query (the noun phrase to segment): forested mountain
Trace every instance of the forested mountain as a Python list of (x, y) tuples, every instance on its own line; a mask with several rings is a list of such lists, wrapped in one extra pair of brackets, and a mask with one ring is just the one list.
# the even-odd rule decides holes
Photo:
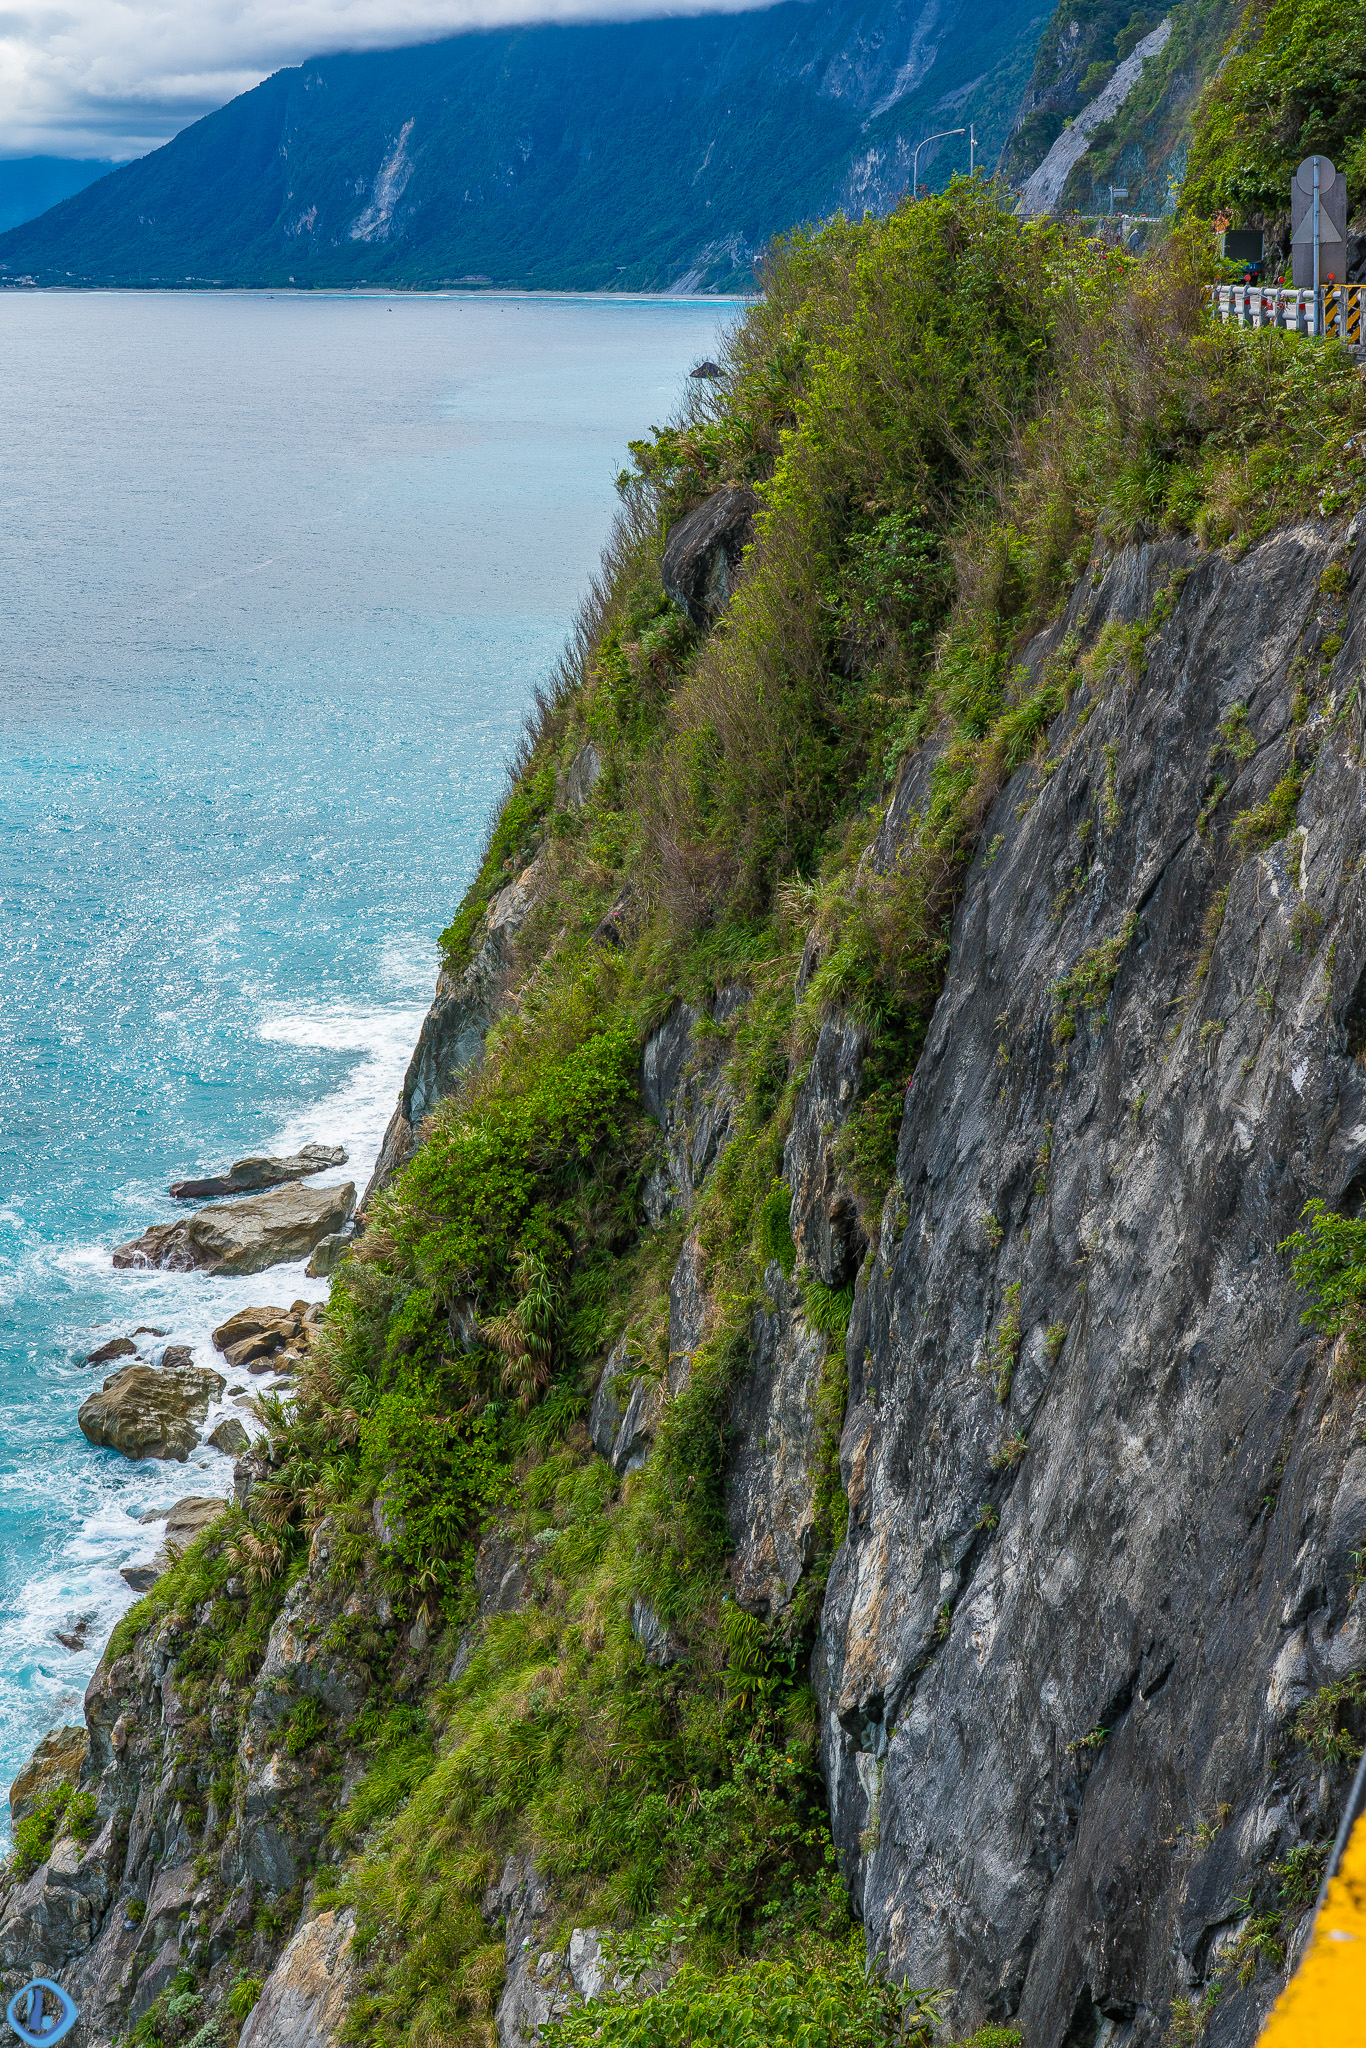
[[(994, 166), (1018, 107), (1047, 16), (1033, 0), (793, 0), (739, 15), (473, 33), (423, 47), (322, 59), (280, 72), (140, 160), (0, 240), (0, 266), (47, 282), (437, 285), (472, 281), (559, 288), (715, 289), (749, 282), (754, 255), (776, 231), (838, 209), (883, 211), (909, 183), (914, 145), (937, 130), (976, 123), (979, 160)], [(921, 151), (919, 173), (938, 184), (969, 161), (966, 136)]]

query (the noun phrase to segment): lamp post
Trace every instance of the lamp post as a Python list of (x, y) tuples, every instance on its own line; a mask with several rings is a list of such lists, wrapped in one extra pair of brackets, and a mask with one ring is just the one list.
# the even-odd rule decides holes
[(954, 135), (961, 135), (968, 131), (961, 126), (952, 130), (940, 132), (922, 140), (915, 147), (913, 154), (913, 173), (911, 187), (912, 198), (916, 196), (918, 177), (918, 158), (920, 151), (934, 141)]

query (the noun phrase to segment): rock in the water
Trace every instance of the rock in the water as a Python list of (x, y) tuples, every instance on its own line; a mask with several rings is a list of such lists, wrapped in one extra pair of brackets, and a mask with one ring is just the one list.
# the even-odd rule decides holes
[(250, 1307), (237, 1312), (212, 1332), (212, 1343), (219, 1352), (226, 1352), (229, 1348), (287, 1320), (291, 1312), (283, 1307), (267, 1305), (259, 1307)]
[(54, 1629), (53, 1636), (64, 1647), (74, 1652), (83, 1648), (90, 1628), (95, 1618), (91, 1613), (68, 1618), (65, 1628)]
[(711, 381), (721, 379), (725, 374), (721, 367), (710, 359), (706, 359), (689, 372), (690, 378), (696, 380), (707, 380)]
[(757, 501), (749, 489), (728, 487), (715, 493), (670, 529), (662, 558), (662, 580), (667, 594), (688, 613), (694, 625), (703, 630), (714, 623), (729, 603), (751, 533)]
[[(211, 1522), (223, 1513), (229, 1504), (225, 1497), (211, 1496), (187, 1496), (174, 1503), (167, 1514), (165, 1535), (167, 1545), (183, 1549)], [(223, 1426), (241, 1427), (231, 1423)]]
[(229, 1417), (220, 1422), (208, 1435), (206, 1441), (212, 1447), (235, 1458), (248, 1447), (249, 1439), (247, 1432), (236, 1418)]
[(309, 1921), (293, 1938), (265, 1982), (262, 1992), (239, 2037), (239, 2048), (334, 2048), (346, 2011), (354, 1970), (352, 1951), (354, 1920), (350, 1910), (338, 1914), (330, 1910)]
[(346, 1148), (306, 1145), (298, 1154), (287, 1157), (253, 1156), (235, 1162), (225, 1175), (177, 1182), (168, 1191), (176, 1200), (199, 1200), (249, 1193), (272, 1188), (347, 1163)]
[(326, 1277), (331, 1274), (347, 1251), (352, 1240), (343, 1232), (335, 1232), (322, 1239), (314, 1248), (305, 1270), (307, 1277), (314, 1278)]
[(44, 1794), (59, 1784), (76, 1785), (89, 1748), (89, 1732), (83, 1727), (60, 1727), (45, 1734), (11, 1785), (9, 1794), (12, 1824), (16, 1825), (25, 1818)]
[(149, 1457), (183, 1462), (199, 1440), (196, 1425), (204, 1420), (211, 1402), (222, 1393), (226, 1380), (214, 1370), (186, 1365), (151, 1367), (140, 1363), (123, 1367), (81, 1405), (76, 1419), (91, 1444), (114, 1448), (133, 1460)]
[(132, 1338), (123, 1336), (108, 1341), (86, 1356), (84, 1363), (88, 1366), (100, 1365), (119, 1357), (133, 1356), (136, 1352), (136, 1345)]
[(355, 1187), (349, 1182), (334, 1187), (310, 1188), (295, 1182), (272, 1191), (198, 1213), (182, 1222), (152, 1226), (139, 1238), (114, 1250), (114, 1267), (185, 1271), (198, 1270), (225, 1275), (255, 1273), (273, 1265), (305, 1258), (322, 1238), (338, 1231), (348, 1221), (355, 1204)]
[(140, 1565), (126, 1566), (120, 1568), (120, 1575), (132, 1591), (139, 1595), (149, 1592), (162, 1574), (162, 1569), (153, 1563)]

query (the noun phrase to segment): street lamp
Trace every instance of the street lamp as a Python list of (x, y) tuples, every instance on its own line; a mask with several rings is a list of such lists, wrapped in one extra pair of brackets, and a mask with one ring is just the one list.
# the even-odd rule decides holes
[(961, 126), (952, 130), (940, 132), (922, 140), (915, 147), (913, 154), (913, 174), (911, 184), (911, 195), (913, 199), (916, 195), (917, 185), (918, 159), (920, 151), (934, 141), (954, 135), (961, 135), (967, 132), (966, 128)]

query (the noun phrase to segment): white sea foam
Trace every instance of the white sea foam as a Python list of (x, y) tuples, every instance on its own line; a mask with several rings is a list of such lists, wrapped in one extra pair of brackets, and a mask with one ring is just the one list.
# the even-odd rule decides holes
[[(80, 1719), (80, 1699), (115, 1622), (136, 1597), (121, 1575), (121, 1567), (151, 1562), (163, 1537), (163, 1525), (138, 1519), (189, 1494), (231, 1496), (233, 1461), (203, 1442), (184, 1464), (77, 1455), (60, 1475), (70, 1500), (69, 1534), (0, 1614), (0, 1668), (14, 1677), (0, 1706), (0, 1746), (19, 1754), (43, 1728)], [(353, 1180), (360, 1189), (370, 1176), (426, 1006), (406, 1000), (433, 981), (432, 962), (406, 941), (386, 947), (381, 978), (400, 999), (372, 1006), (325, 1000), (266, 1012), (258, 1028), (262, 1040), (356, 1056), (344, 1080), (320, 1101), (262, 1136), (262, 1150), (289, 1152), (308, 1142), (343, 1143), (349, 1155), (345, 1166), (318, 1177), (322, 1181)], [(306, 1278), (304, 1260), (239, 1277), (110, 1269), (110, 1244), (86, 1241), (45, 1247), (12, 1211), (5, 1217), (19, 1241), (18, 1256), (0, 1280), (0, 1303), (11, 1293), (84, 1291), (97, 1284), (107, 1315), (90, 1340), (149, 1324), (165, 1334), (140, 1340), (140, 1355), (157, 1364), (171, 1344), (190, 1346), (200, 1363), (224, 1365), (213, 1351), (211, 1332), (236, 1310), (250, 1305), (325, 1300), (328, 1283)], [(227, 1386), (202, 1425), (204, 1438), (227, 1415), (254, 1427), (253, 1402), (263, 1389), (282, 1384), (272, 1375), (225, 1374)], [(52, 1473), (19, 1464), (0, 1481), (5, 1507), (22, 1512), (26, 1494), (36, 1502), (50, 1489)], [(129, 1210), (140, 1214), (165, 1198), (149, 1187), (128, 1189)], [(85, 1645), (74, 1652), (57, 1641), (56, 1630), (70, 1633), (84, 1619)], [(75, 1407), (97, 1381), (70, 1381), (73, 1432)], [(0, 1849), (6, 1844), (0, 1807)]]

